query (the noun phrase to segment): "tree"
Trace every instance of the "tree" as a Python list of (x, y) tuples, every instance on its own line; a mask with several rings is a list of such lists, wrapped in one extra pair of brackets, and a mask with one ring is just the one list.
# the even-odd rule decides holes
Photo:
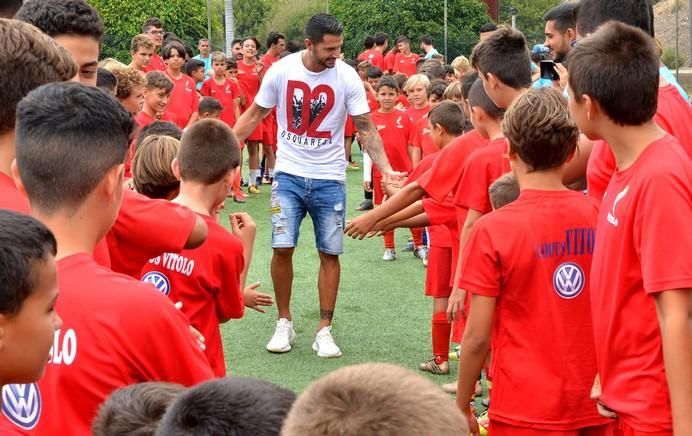
[[(386, 32), (390, 37), (390, 46), (397, 35), (407, 35), (412, 41), (412, 50), (418, 51), (418, 37), (429, 34), (433, 39), (434, 45), (442, 52), (444, 42), (443, 1), (399, 0), (370, 0), (366, 2), (359, 0), (330, 0), (330, 10), (345, 26), (345, 52), (348, 57), (355, 58), (362, 49), (362, 42), (365, 36), (381, 31)], [(469, 55), (473, 47), (478, 41), (478, 30), (483, 23), (489, 21), (486, 5), (478, 0), (455, 0), (448, 2), (448, 61), (459, 55)]]
[[(207, 36), (207, 19), (206, 0), (87, 0), (98, 11), (104, 23), (106, 31), (101, 52), (101, 57), (113, 57), (125, 63), (129, 63), (129, 46), (132, 37), (140, 33), (142, 23), (149, 17), (155, 16), (162, 20), (165, 30), (174, 33), (192, 47), (196, 47), (199, 39)], [(218, 29), (223, 28), (217, 23)]]
[(525, 36), (529, 44), (529, 48), (536, 44), (543, 43), (545, 39), (544, 31), (545, 27), (543, 16), (547, 11), (561, 2), (560, 0), (513, 0), (509, 1), (502, 1), (500, 5), (500, 21), (509, 24), (511, 23), (511, 8), (514, 7), (517, 11), (516, 26)]

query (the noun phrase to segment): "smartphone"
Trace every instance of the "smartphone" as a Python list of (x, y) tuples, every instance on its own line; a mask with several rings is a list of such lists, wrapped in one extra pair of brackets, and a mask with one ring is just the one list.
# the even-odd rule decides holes
[(559, 76), (555, 68), (555, 64), (553, 60), (540, 60), (540, 78), (555, 81), (559, 80)]

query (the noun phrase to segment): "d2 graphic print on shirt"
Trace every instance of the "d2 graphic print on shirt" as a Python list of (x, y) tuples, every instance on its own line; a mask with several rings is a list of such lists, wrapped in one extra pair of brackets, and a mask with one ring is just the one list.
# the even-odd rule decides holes
[(286, 100), (287, 129), (292, 134), (314, 138), (326, 139), (332, 137), (332, 132), (328, 131), (320, 130), (321, 124), (333, 108), (335, 103), (335, 94), (332, 88), (325, 84), (321, 84), (312, 89), (304, 82), (289, 80), (287, 86)]

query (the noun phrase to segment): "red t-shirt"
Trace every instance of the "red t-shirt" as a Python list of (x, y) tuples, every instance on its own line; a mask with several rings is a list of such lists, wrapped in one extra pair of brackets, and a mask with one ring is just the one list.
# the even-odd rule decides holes
[(384, 70), (387, 71), (393, 71), (394, 69), (395, 60), (397, 53), (392, 50), (391, 50), (385, 55), (384, 56)]
[(367, 92), (366, 93), (366, 94), (368, 105), (370, 112), (370, 113), (374, 113), (380, 109), (380, 105), (376, 97), (371, 94), (373, 93)]
[(156, 121), (168, 121), (176, 123), (177, 119), (173, 113), (165, 112), (161, 118), (157, 119), (151, 116), (147, 113), (141, 110), (134, 118), (137, 124), (138, 130), (140, 130), (144, 127)]
[(508, 150), (508, 143), (504, 137), (493, 141), (485, 147), (472, 153), (465, 164), (460, 182), (460, 187), (457, 191), (454, 201), (455, 205), (468, 209), (472, 209), (486, 214), (492, 211), (492, 205), (490, 201), (488, 190), (491, 184), (501, 176), (511, 170), (507, 156)]
[[(446, 205), (428, 204), (431, 209), (431, 213), (425, 207), (426, 202), (436, 203), (434, 200), (428, 199), (423, 200), (424, 209), (431, 223), (427, 228), (428, 229), (429, 245), (437, 247), (448, 248), (452, 247), (452, 237), (449, 230), (443, 221), (435, 225), (429, 214), (434, 214), (433, 218), (439, 218), (439, 209), (450, 206), (453, 211), (453, 206), (451, 203), (451, 197), (448, 196)], [(441, 150), (436, 147), (436, 153), (430, 154), (422, 159), (418, 166), (413, 170), (407, 179), (405, 184), (408, 184), (419, 179), (419, 177), (431, 168), (436, 156)]]
[[(677, 139), (679, 143), (686, 152), (688, 157), (692, 160), (692, 109), (674, 86), (670, 84), (659, 88), (657, 112), (654, 118), (657, 124)], [(616, 169), (616, 162), (610, 147), (603, 141), (596, 141), (590, 154), (587, 169), (587, 178), (588, 194), (601, 202), (609, 181)]]
[(416, 74), (417, 63), (420, 57), (417, 53), (412, 53), (408, 56), (404, 56), (402, 53), (398, 53), (394, 60), (394, 69), (393, 67), (395, 73), (402, 73), (409, 77)]
[(411, 106), (405, 111), (411, 120), (412, 124), (416, 123), (421, 119), (427, 116), (430, 110), (430, 106), (427, 105), (421, 108), (415, 108)]
[(173, 90), (170, 95), (167, 108), (167, 112), (174, 118), (177, 125), (182, 129), (186, 127), (192, 114), (198, 111), (199, 99), (196, 88), (195, 82), (188, 76), (184, 74), (178, 79), (174, 79), (168, 72), (165, 73), (174, 84)]
[(692, 263), (688, 251), (692, 244), (692, 234), (689, 227), (692, 222), (692, 164), (674, 138), (667, 136), (648, 146), (630, 168), (614, 173), (601, 204), (592, 272), (592, 307), (597, 357), (602, 389), (601, 400), (618, 414), (623, 421), (636, 430), (644, 432), (672, 431), (671, 408), (663, 361), (661, 335), (655, 304), (655, 294), (666, 290), (692, 288)]
[[(372, 120), (383, 142), (386, 155), (392, 168), (394, 171), (411, 172), (411, 162), (408, 153), (408, 148), (412, 131), (412, 125), (410, 120), (404, 112), (396, 110), (390, 113), (376, 112), (372, 114)], [(381, 177), (378, 167), (373, 166), (373, 177)]]
[(430, 128), (427, 114), (415, 122), (411, 143), (415, 147), (420, 148), (422, 153), (422, 158), (436, 153), (440, 150), (433, 141), (430, 135)]
[(475, 129), (456, 138), (440, 152), (432, 166), (431, 170), (422, 175), (418, 182), (422, 189), (432, 198), (439, 202), (443, 201), (447, 195), (456, 193), (462, 173), (463, 168), (468, 156), (476, 150), (487, 145), (490, 141), (486, 138), (483, 138)]
[(201, 95), (216, 98), (221, 103), (223, 110), (220, 115), (221, 120), (225, 122), (231, 129), (237, 121), (233, 110), (234, 103), (240, 96), (240, 90), (238, 85), (234, 82), (224, 77), (224, 83), (218, 84), (213, 77), (204, 82), (201, 89)]
[[(491, 419), (518, 426), (549, 430), (569, 430), (608, 423), (599, 415), (589, 393), (597, 371), (592, 329), (589, 293), (589, 276), (595, 239), (595, 228), (598, 211), (597, 203), (578, 192), (525, 190), (516, 201), (478, 220), (464, 249), (460, 287), (473, 294), (496, 298), (492, 343), (492, 361), (493, 385), (489, 415)], [(542, 398), (537, 402), (526, 401), (528, 398)]]
[(152, 55), (149, 65), (143, 70), (147, 73), (151, 71), (159, 71), (164, 72), (167, 70), (167, 66), (161, 56), (157, 54)]
[(364, 51), (358, 55), (357, 60), (361, 62), (366, 61), (370, 62), (374, 66), (383, 69), (384, 65), (384, 57), (381, 52), (375, 49), (370, 49)]
[(246, 104), (242, 109), (247, 109), (252, 103), (259, 90), (261, 81), (261, 75), (255, 71), (255, 69), (257, 64), (246, 65), (243, 61), (238, 61), (238, 73), (237, 78), (242, 92), (246, 99)]
[(260, 61), (264, 67), (263, 71), (264, 71), (265, 74), (267, 70), (276, 62), (280, 60), (280, 57), (274, 57), (266, 53), (261, 57)]
[(205, 354), (215, 375), (224, 378), (226, 371), (222, 340), (219, 329), (220, 322), (243, 317), (244, 311), (244, 297), (240, 282), (240, 276), (244, 268), (243, 247), (239, 239), (225, 229), (209, 216), (202, 216), (209, 226), (209, 234), (206, 242), (196, 249), (184, 250), (179, 254), (167, 253), (152, 259), (142, 269), (141, 276), (142, 280), (153, 284), (160, 291), (169, 297), (173, 303), (182, 302), (182, 312), (190, 319), (190, 323), (205, 337)]
[(27, 197), (22, 194), (17, 188), (12, 178), (4, 173), (0, 172), (0, 209), (9, 209), (18, 212), (29, 214), (31, 213), (30, 205)]
[[(56, 434), (91, 435), (91, 425), (99, 406), (118, 388), (145, 381), (165, 381), (191, 386), (214, 377), (205, 357), (189, 330), (189, 319), (151, 286), (99, 266), (88, 254), (80, 253), (58, 260), (58, 282), (60, 293), (55, 309), (63, 320), (62, 328), (56, 332), (51, 359), (36, 391), (36, 384), (25, 385), (21, 388), (14, 387), (15, 397), (22, 396), (27, 407), (22, 409), (22, 403), (5, 402), (5, 394), (12, 388), (3, 388), (3, 416), (0, 422), (0, 433), (5, 434), (4, 429), (11, 427), (27, 430), (27, 434)], [(35, 411), (33, 420), (21, 422), (20, 417), (25, 417)]]
[(183, 250), (196, 222), (196, 215), (186, 207), (164, 200), (152, 199), (132, 191), (124, 190), (122, 205), (115, 223), (106, 236), (113, 271), (122, 273), (139, 280), (141, 270), (148, 260), (167, 252), (174, 252), (178, 253)]

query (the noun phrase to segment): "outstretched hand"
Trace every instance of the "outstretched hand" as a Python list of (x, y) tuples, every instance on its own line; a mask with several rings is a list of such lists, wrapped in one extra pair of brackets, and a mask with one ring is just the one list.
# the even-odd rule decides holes
[(258, 282), (246, 287), (244, 291), (244, 302), (245, 306), (261, 313), (265, 313), (267, 312), (260, 307), (265, 305), (265, 307), (273, 305), (273, 299), (270, 295), (256, 291), (261, 283)]
[(372, 211), (371, 211), (353, 219), (354, 220), (348, 221), (344, 229), (344, 233), (350, 237), (354, 239), (358, 239), (362, 240), (374, 229), (377, 222), (373, 218)]

